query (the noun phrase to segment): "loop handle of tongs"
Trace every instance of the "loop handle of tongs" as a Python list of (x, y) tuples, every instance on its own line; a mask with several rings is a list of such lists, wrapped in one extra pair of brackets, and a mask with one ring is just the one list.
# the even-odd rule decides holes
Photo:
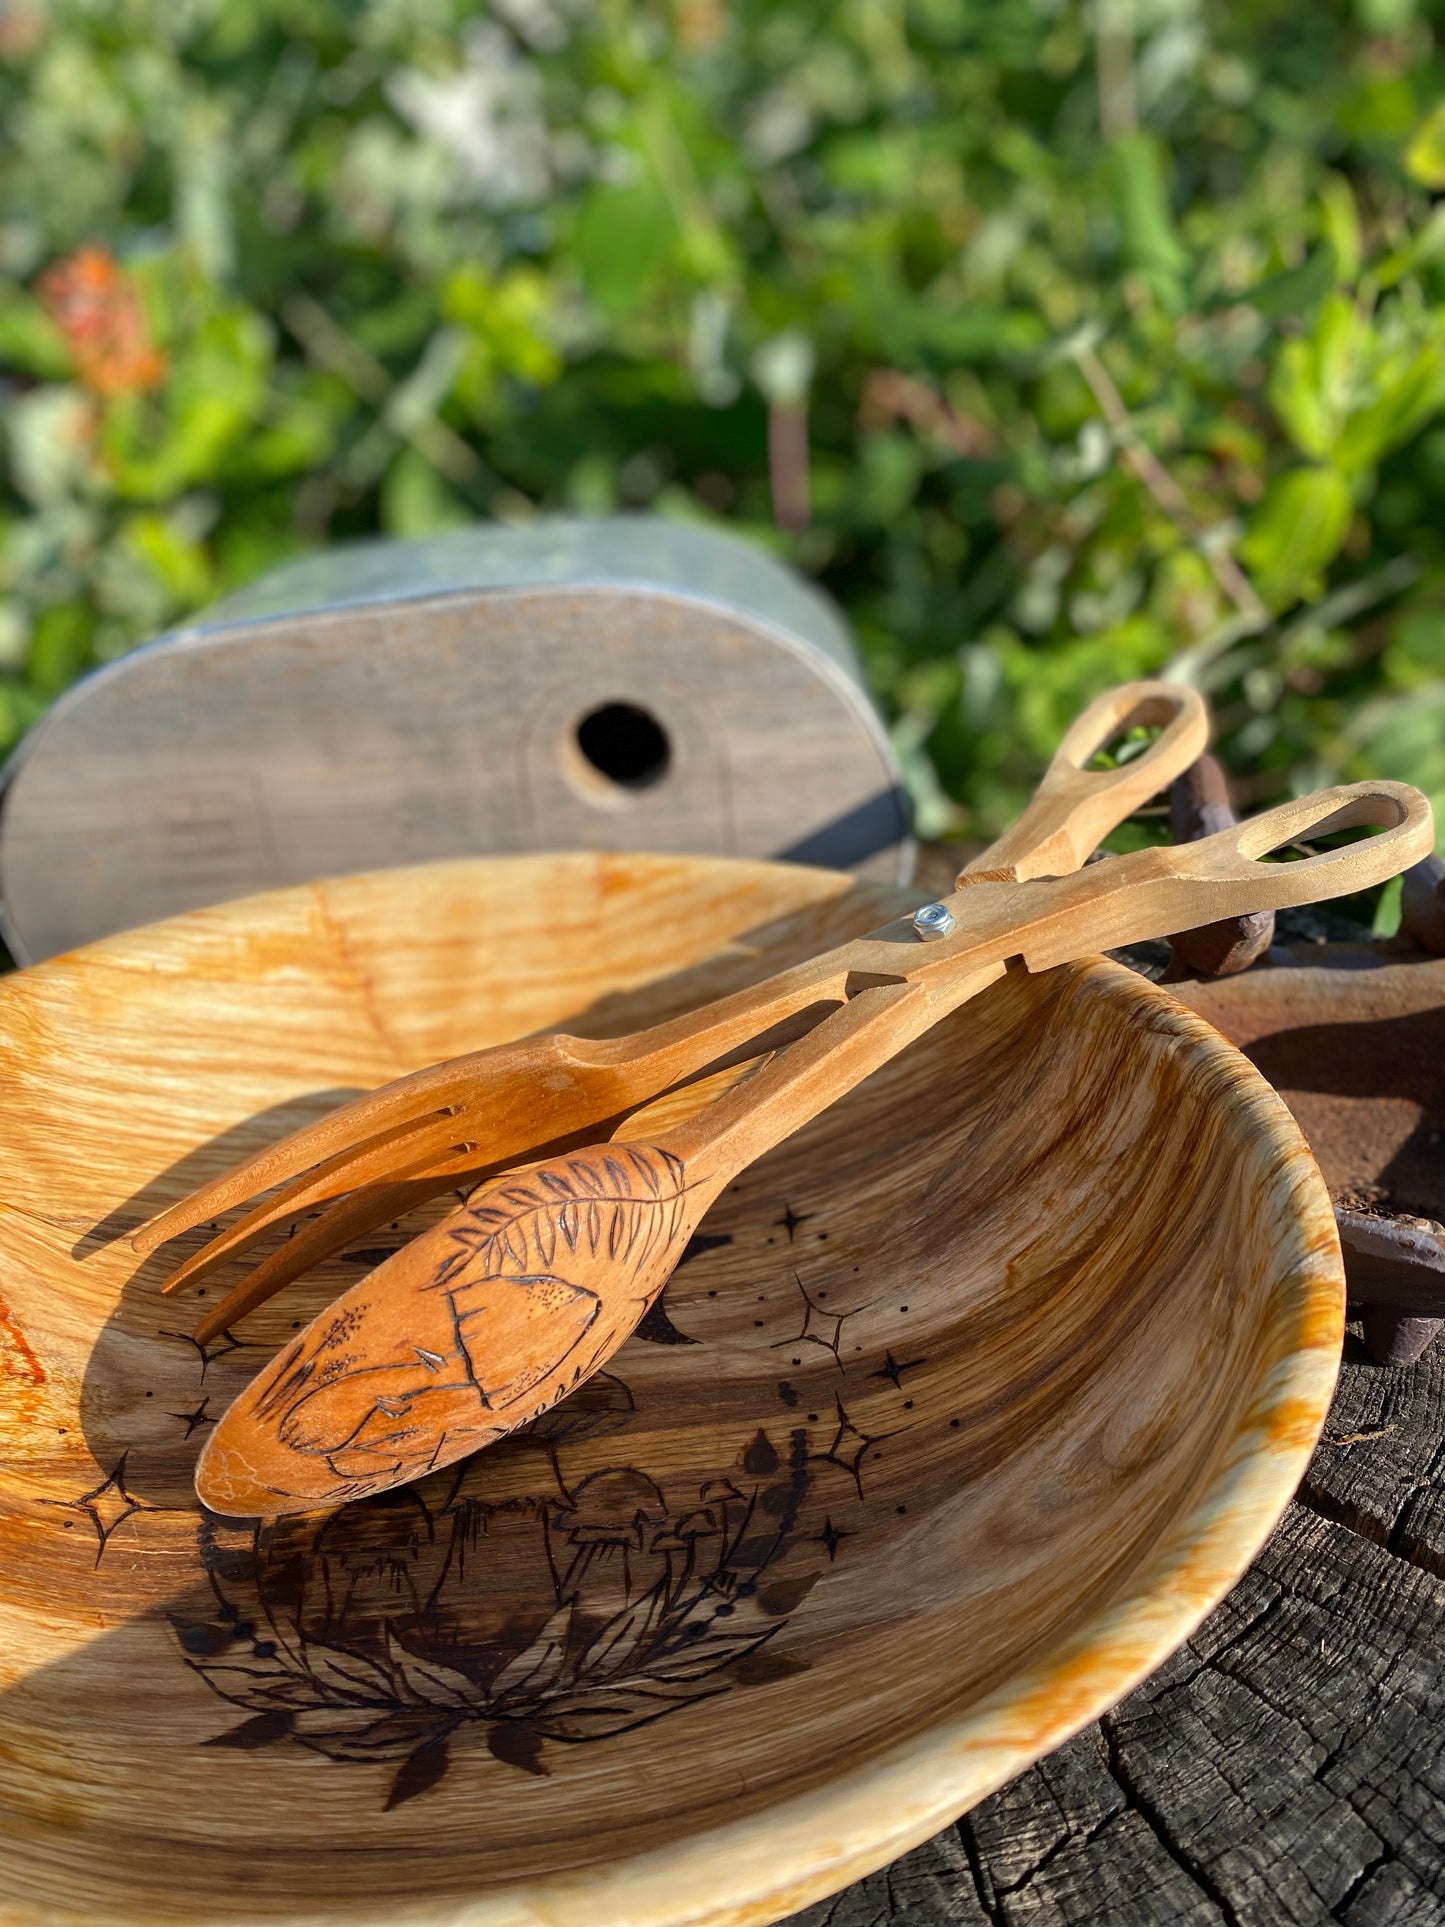
[[(1181, 878), (1256, 892), (1266, 888), (1272, 902), (1240, 904), (1237, 915), (1251, 908), (1285, 908), (1370, 887), (1392, 878), (1433, 847), (1433, 823), (1429, 801), (1411, 785), (1385, 780), (1369, 780), (1323, 790), (1285, 802), (1217, 833), (1170, 850), (1174, 872)], [(1354, 827), (1375, 829), (1377, 834), (1331, 849), (1271, 863), (1266, 858)]]
[[(1109, 691), (1090, 704), (1069, 727), (1027, 807), (1013, 825), (965, 867), (956, 881), (957, 890), (979, 881), (1017, 881), (1078, 871), (1106, 836), (1149, 799), (1164, 789), (1206, 750), (1209, 732), (1208, 710), (1200, 694), (1186, 687), (1155, 681), (1136, 681)], [(1110, 768), (1091, 770), (1088, 765), (1112, 740), (1137, 728), (1159, 726), (1160, 735), (1135, 756)]]
[[(1048, 888), (1020, 949), (1030, 969), (1043, 969), (1083, 954), (1084, 948), (1111, 949), (1261, 910), (1278, 910), (1351, 894), (1387, 881), (1433, 850), (1434, 832), (1430, 803), (1408, 784), (1369, 780), (1331, 788), (1285, 803), (1193, 843), (1145, 849), (1109, 860)], [(1292, 860), (1265, 861), (1278, 852), (1351, 828), (1375, 828), (1378, 834)]]

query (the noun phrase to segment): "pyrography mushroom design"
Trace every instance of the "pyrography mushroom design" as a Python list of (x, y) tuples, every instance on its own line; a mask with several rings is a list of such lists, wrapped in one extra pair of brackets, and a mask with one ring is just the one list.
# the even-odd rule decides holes
[[(463, 1729), (477, 1729), (496, 1760), (531, 1773), (548, 1773), (547, 1745), (603, 1739), (740, 1685), (757, 1685), (804, 1669), (806, 1661), (780, 1648), (789, 1617), (827, 1567), (829, 1546), (810, 1505), (818, 1464), (801, 1427), (774, 1444), (763, 1429), (740, 1446), (730, 1472), (666, 1485), (631, 1464), (607, 1465), (566, 1483), (557, 1449), (532, 1442), (527, 1464), (546, 1473), (529, 1495), (497, 1497), (496, 1455), (486, 1453), (419, 1484), (347, 1506), (322, 1519), (296, 1517), (249, 1529), (205, 1518), (200, 1543), (216, 1606), (206, 1617), (171, 1621), (190, 1666), (245, 1717), (208, 1743), (241, 1748), (298, 1743), (332, 1759), (393, 1764), (387, 1808), (422, 1794), (442, 1780)], [(592, 1395), (617, 1407), (631, 1396), (613, 1379)]]

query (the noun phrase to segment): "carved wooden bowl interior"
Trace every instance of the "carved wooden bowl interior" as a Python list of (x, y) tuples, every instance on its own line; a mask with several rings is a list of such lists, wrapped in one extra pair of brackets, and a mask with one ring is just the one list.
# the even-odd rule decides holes
[(1110, 1704), (1184, 1636), (1247, 1564), (1301, 1474), (1334, 1381), (1343, 1313), (1338, 1248), (1322, 1183), (1287, 1112), (1241, 1056), (1160, 991), (1108, 963), (1004, 981), (751, 1171), (716, 1206), (650, 1321), (602, 1374), (527, 1434), (388, 1498), (255, 1530), (200, 1515), (190, 1473), (208, 1424), (293, 1327), (406, 1233), (394, 1226), (202, 1351), (184, 1333), (202, 1306), (157, 1294), (174, 1249), (139, 1267), (124, 1234), (200, 1180), (363, 1086), (538, 1026), (617, 1031), (704, 999), (894, 915), (903, 893), (826, 872), (750, 863), (585, 856), (464, 861), (285, 891), (113, 938), (0, 984), (0, 1524), (0, 1919), (7, 1923), (442, 1922), (488, 1927), (772, 1921), (915, 1844)]

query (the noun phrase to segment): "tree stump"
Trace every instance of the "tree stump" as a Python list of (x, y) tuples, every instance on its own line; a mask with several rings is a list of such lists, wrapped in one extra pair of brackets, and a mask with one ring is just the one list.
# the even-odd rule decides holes
[(1243, 1581), (1163, 1668), (1108, 1715), (926, 1845), (832, 1900), (793, 1917), (795, 1927), (1185, 1927), (1314, 1927), (1435, 1927), (1445, 1920), (1445, 1777), (1438, 1738), (1445, 1711), (1445, 1359), (1436, 1351), (1408, 1372), (1373, 1366), (1352, 1338), (1328, 1426), (1296, 1501)]

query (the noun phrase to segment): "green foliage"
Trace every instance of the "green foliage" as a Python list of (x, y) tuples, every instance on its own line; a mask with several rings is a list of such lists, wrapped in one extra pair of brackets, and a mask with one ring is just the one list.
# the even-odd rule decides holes
[(1241, 545), (1241, 554), (1265, 603), (1271, 607), (1290, 604), (1302, 595), (1317, 595), (1322, 573), (1338, 554), (1350, 523), (1351, 500), (1348, 480), (1338, 467), (1309, 464), (1289, 469), (1270, 483)]
[[(550, 509), (644, 508), (728, 523), (816, 575), (848, 608), (928, 830), (989, 834), (1012, 812), (1073, 709), (1110, 680), (1163, 670), (1195, 679), (1214, 700), (1223, 749), (1254, 802), (1331, 777), (1383, 773), (1420, 779), (1445, 804), (1445, 211), (1445, 85), (1436, 0), (1258, 0), (834, 0), (77, 0), (0, 1), (0, 747), (76, 676), (295, 553), (377, 529), (408, 535)], [(807, 412), (808, 473), (786, 473), (769, 417)]]

